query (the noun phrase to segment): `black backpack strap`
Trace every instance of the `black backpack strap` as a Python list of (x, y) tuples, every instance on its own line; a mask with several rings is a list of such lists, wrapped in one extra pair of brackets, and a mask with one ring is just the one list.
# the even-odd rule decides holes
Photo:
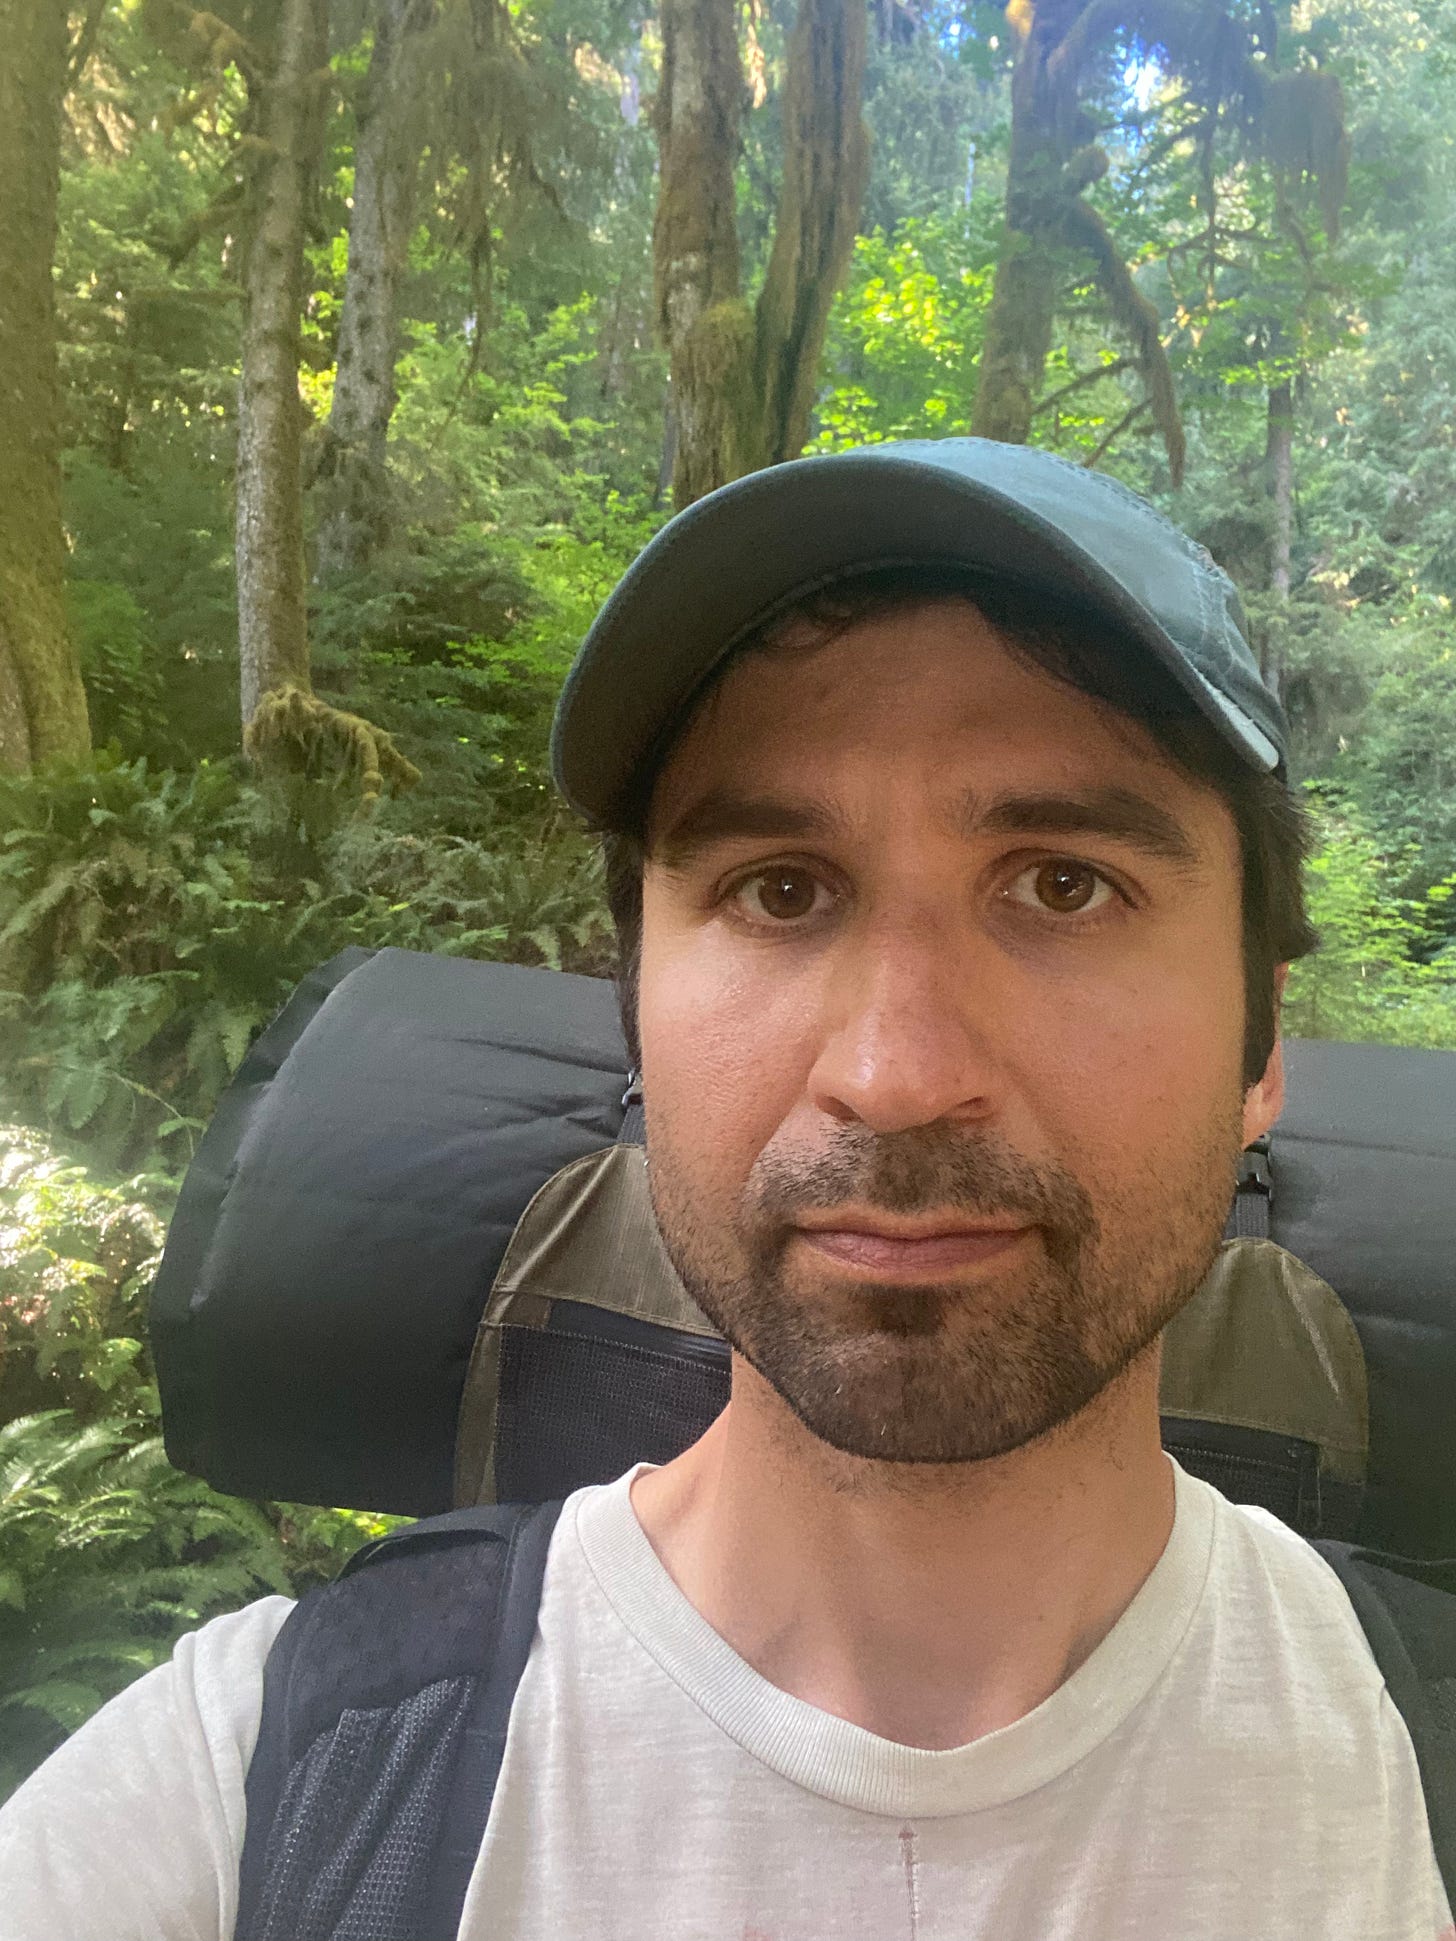
[(1266, 1132), (1241, 1153), (1238, 1165), (1236, 1191), (1230, 1218), (1230, 1237), (1268, 1239), (1270, 1232), (1270, 1210), (1273, 1187), (1273, 1174), (1270, 1137)]
[(1401, 1559), (1336, 1542), (1318, 1541), (1313, 1545), (1337, 1572), (1360, 1621), (1391, 1696), (1410, 1733), (1419, 1766), (1434, 1849), (1450, 1905), (1456, 1909), (1456, 1562)]
[(247, 1778), (245, 1836), (234, 1941), (453, 1941), (498, 1779), (511, 1707), (533, 1640), (547, 1553), (560, 1503), (461, 1510), (417, 1523), (359, 1551), (336, 1582), (305, 1597), (288, 1617), (267, 1660), (259, 1738)]
[(617, 1144), (645, 1144), (645, 1115), (640, 1075), (635, 1069), (628, 1074), (627, 1086), (622, 1099), (624, 1114), (622, 1124), (617, 1136)]

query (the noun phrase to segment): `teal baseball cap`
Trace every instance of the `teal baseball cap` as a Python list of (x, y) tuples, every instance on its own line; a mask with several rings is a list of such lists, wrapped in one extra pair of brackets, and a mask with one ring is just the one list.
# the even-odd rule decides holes
[(974, 438), (883, 443), (790, 462), (751, 474), (708, 495), (671, 520), (644, 549), (604, 604), (568, 672), (551, 735), (553, 775), (566, 799), (595, 827), (616, 827), (715, 668), (774, 613), (853, 574), (891, 566), (963, 569), (1082, 608), (1163, 666), (1238, 754), (1255, 770), (1283, 772), (1289, 734), (1281, 703), (1259, 673), (1237, 588), (1207, 552), (1140, 496), (1107, 476), (1041, 450)]

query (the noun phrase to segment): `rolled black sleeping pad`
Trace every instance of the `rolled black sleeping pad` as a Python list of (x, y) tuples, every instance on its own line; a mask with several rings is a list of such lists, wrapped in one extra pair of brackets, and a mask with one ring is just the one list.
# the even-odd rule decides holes
[[(622, 1123), (627, 1061), (611, 985), (602, 980), (404, 951), (350, 949), (311, 974), (252, 1047), (220, 1104), (184, 1182), (153, 1295), (152, 1324), (169, 1456), (178, 1465), (234, 1493), (428, 1515), (451, 1506), (456, 1416), (478, 1321), (507, 1242), (528, 1199), (563, 1165), (614, 1141)], [(1271, 1237), (1304, 1259), (1345, 1299), (1364, 1343), (1370, 1384), (1371, 1452), (1362, 1540), (1411, 1555), (1456, 1554), (1456, 1054), (1289, 1039), (1289, 1103), (1272, 1139)], [(1159, 1196), (1156, 1139), (1140, 1159), (1145, 1193)]]
[(354, 947), (312, 972), (249, 1051), (222, 1100), (184, 1180), (152, 1297), (151, 1323), (168, 1455), (176, 1465), (236, 1494), (423, 1514), (450, 1508), (456, 1414), (477, 1323), (505, 1246), (527, 1201), (561, 1165), (614, 1141), (622, 1118), (627, 1061), (612, 986), (606, 981), (394, 949), (372, 952)]

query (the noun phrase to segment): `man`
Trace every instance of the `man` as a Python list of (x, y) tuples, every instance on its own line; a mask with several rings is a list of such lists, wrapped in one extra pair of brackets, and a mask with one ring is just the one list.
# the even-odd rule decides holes
[[(553, 1535), (537, 1629), (459, 1932), (474, 1938), (661, 1937), (1209, 1941), (1434, 1941), (1451, 1931), (1413, 1748), (1335, 1573), (1293, 1534), (1176, 1470), (1158, 1443), (1159, 1332), (1201, 1281), (1220, 1239), (1240, 1148), (1271, 1126), (1283, 1097), (1276, 1023), (1281, 966), (1310, 944), (1298, 901), (1299, 823), (1282, 780), (1283, 722), (1239, 633), (1233, 590), (1210, 563), (1130, 493), (1038, 453), (955, 441), (858, 453), (762, 473), (691, 510), (653, 544), (600, 616), (562, 698), (555, 761), (568, 796), (607, 832), (629, 1028), (639, 1039), (653, 1203), (673, 1264), (736, 1351), (730, 1407), (681, 1459), (570, 1498)], [(46, 1941), (230, 1935), (264, 1659), (289, 1607), (277, 1598), (209, 1626), (64, 1746), (0, 1819), (0, 1934)]]

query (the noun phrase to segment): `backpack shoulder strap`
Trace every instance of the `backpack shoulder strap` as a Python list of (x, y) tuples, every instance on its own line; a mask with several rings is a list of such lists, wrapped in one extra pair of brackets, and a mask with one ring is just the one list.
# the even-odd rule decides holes
[(561, 1505), (464, 1509), (414, 1524), (360, 1550), (336, 1582), (303, 1598), (281, 1628), (265, 1669), (261, 1728), (246, 1783), (246, 1825), (235, 1941), (453, 1941), (499, 1774), (511, 1706), (533, 1639), (549, 1542)]
[(1456, 1563), (1398, 1558), (1336, 1542), (1318, 1541), (1313, 1545), (1337, 1572), (1360, 1621), (1391, 1696), (1410, 1733), (1419, 1766), (1434, 1849), (1450, 1905), (1456, 1909)]

